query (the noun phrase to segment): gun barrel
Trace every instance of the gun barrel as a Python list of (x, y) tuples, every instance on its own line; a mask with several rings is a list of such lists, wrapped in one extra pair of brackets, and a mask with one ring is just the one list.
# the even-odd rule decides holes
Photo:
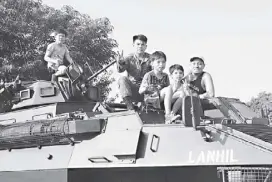
[(93, 78), (97, 77), (97, 76), (108, 68), (115, 63), (116, 63), (116, 60), (115, 60), (111, 62), (107, 65), (107, 66), (101, 69), (87, 79), (87, 82), (91, 81)]

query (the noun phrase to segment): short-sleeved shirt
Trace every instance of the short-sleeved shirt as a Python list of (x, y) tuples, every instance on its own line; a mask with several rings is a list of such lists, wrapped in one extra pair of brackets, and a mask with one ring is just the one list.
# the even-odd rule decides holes
[(128, 78), (134, 83), (140, 85), (141, 82), (143, 78), (146, 73), (152, 70), (152, 69), (149, 58), (151, 56), (147, 53), (144, 53), (143, 58), (144, 59), (140, 60), (133, 53), (131, 54), (130, 54), (124, 58), (124, 63), (125, 64), (121, 65), (117, 62), (117, 68), (118, 72), (122, 72), (127, 71), (128, 75)]
[(170, 85), (170, 82), (168, 74), (164, 73), (162, 73), (162, 77), (160, 78), (158, 78), (155, 74), (153, 70), (147, 73), (146, 73), (143, 79), (141, 84), (140, 89), (151, 87), (156, 88), (153, 90), (154, 89), (149, 90), (150, 92), (151, 93), (144, 94), (144, 98), (145, 102), (148, 102), (148, 104), (153, 106), (155, 108), (160, 108), (160, 93), (157, 91), (159, 91), (166, 87)]
[(142, 87), (146, 87), (153, 86), (159, 89), (160, 90), (170, 85), (170, 82), (168, 74), (164, 73), (162, 73), (162, 77), (160, 78), (159, 78), (156, 76), (154, 71), (153, 70), (149, 72), (145, 74), (145, 75), (142, 81), (141, 86)]
[[(62, 63), (60, 64), (64, 64), (64, 60), (65, 56), (68, 56), (69, 52), (68, 47), (67, 49), (66, 45), (62, 44), (61, 45), (54, 42), (54, 43), (49, 44), (46, 51), (46, 52), (50, 54), (48, 54), (50, 58), (54, 59), (58, 59), (62, 60)], [(58, 68), (56, 64), (49, 62), (48, 63), (48, 67), (53, 68), (51, 69), (57, 70)]]

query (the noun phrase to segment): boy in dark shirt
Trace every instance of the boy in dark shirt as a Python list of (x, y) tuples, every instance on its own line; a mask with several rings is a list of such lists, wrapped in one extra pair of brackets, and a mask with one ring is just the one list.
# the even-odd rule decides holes
[(210, 74), (204, 71), (205, 66), (204, 59), (200, 57), (192, 57), (190, 60), (191, 64), (190, 68), (190, 72), (185, 78), (185, 84), (187, 87), (187, 89), (192, 95), (197, 96), (201, 99), (205, 99), (209, 98), (214, 97), (215, 93), (214, 84), (213, 85), (213, 80)]

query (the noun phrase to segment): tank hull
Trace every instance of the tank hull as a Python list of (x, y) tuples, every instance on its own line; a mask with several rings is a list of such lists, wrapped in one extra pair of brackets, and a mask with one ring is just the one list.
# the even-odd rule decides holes
[(105, 182), (146, 182), (177, 182), (184, 181), (199, 182), (197, 181), (208, 182), (212, 181), (215, 182), (220, 181), (217, 176), (216, 167), (211, 166), (207, 167), (172, 167), (145, 167), (117, 168), (100, 168), (88, 169), (86, 168), (82, 169), (78, 168), (74, 169), (57, 169), (21, 171), (5, 172), (0, 172), (0, 180), (7, 182), (48, 182), (89, 182), (93, 181), (98, 182), (98, 181)]
[[(272, 130), (269, 126), (238, 125), (234, 124), (227, 125), (219, 124), (209, 124), (195, 127), (187, 127), (182, 124), (144, 124), (140, 114), (134, 111), (123, 111), (125, 112), (107, 113), (100, 114), (93, 116), (89, 116), (88, 122), (101, 121), (106, 124), (99, 128), (99, 132), (90, 130), (86, 137), (74, 143), (64, 145), (60, 145), (29, 147), (20, 149), (12, 148), (0, 150), (0, 181), (9, 182), (20, 182), (18, 181), (39, 182), (88, 182), (92, 181), (111, 182), (174, 182), (187, 181), (194, 182), (245, 181), (244, 178), (251, 179), (246, 181), (265, 181), (267, 182), (272, 180), (272, 137), (270, 134)], [(81, 121), (74, 121), (77, 123), (84, 123)], [(186, 121), (189, 121), (188, 116)]]
[(10, 171), (0, 172), (0, 181), (7, 182), (47, 182), (51, 181), (54, 182), (67, 182), (68, 180), (67, 169), (53, 169), (51, 170), (40, 170), (20, 171)]
[(216, 171), (216, 167), (211, 167), (213, 166), (207, 167), (173, 167), (170, 166), (166, 167), (153, 167), (123, 168), (93, 169), (68, 169), (68, 181), (71, 182), (81, 181), (82, 182), (93, 181), (101, 181), (122, 182), (120, 181), (129, 182), (140, 182), (138, 181), (145, 182), (174, 182), (187, 181), (196, 182), (200, 181), (207, 182), (213, 181), (214, 182), (218, 181), (217, 173)]

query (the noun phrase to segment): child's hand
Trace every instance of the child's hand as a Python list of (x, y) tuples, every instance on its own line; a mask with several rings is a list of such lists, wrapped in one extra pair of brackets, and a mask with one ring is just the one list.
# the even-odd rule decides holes
[(155, 92), (150, 96), (155, 97), (159, 96), (158, 95), (158, 94), (159, 93)]
[(161, 86), (159, 84), (157, 87), (158, 90), (161, 90)]
[(125, 64), (125, 62), (123, 54), (123, 50), (122, 49), (121, 54), (118, 50), (117, 57), (118, 58), (116, 58), (118, 63), (121, 65)]
[(190, 94), (191, 96), (191, 91), (189, 87), (188, 86), (187, 84), (185, 87), (184, 85), (184, 90), (183, 88), (185, 95), (189, 96)]
[(200, 96), (196, 93), (192, 93), (192, 96), (198, 97)]
[(152, 94), (153, 92), (153, 90), (149, 87), (148, 86), (145, 90), (145, 94)]
[(53, 63), (57, 65), (58, 67), (59, 63), (59, 60), (57, 59), (53, 59)]
[(154, 93), (155, 89), (156, 88), (152, 85), (148, 85), (150, 86), (146, 86), (145, 92), (146, 94), (150, 94)]
[(189, 88), (189, 84), (187, 80), (185, 78), (183, 85), (184, 88)]
[(62, 60), (60, 59), (56, 59), (55, 62), (57, 63), (55, 63), (58, 68), (62, 63)]
[(148, 86), (148, 90), (153, 92), (157, 90), (159, 88), (155, 87), (157, 86), (152, 85)]

